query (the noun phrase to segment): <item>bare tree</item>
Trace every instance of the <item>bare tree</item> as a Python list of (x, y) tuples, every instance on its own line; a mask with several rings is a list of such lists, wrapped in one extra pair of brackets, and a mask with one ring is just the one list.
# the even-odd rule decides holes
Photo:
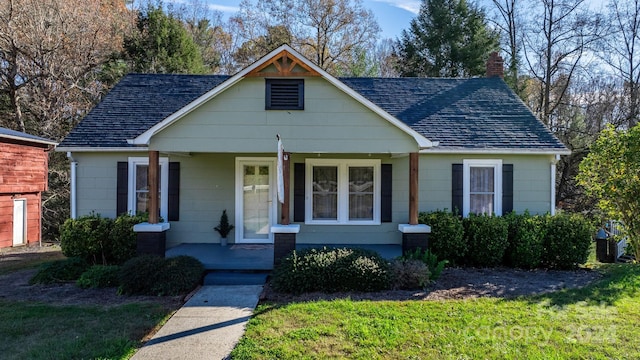
[(519, 79), (519, 68), (521, 64), (520, 60), (523, 34), (519, 33), (523, 28), (524, 21), (520, 14), (521, 2), (516, 0), (492, 0), (495, 7), (494, 19), (493, 21), (499, 31), (501, 36), (502, 50), (506, 55), (507, 70), (505, 74), (505, 81), (511, 86), (514, 91), (521, 96), (523, 89)]
[(608, 3), (608, 20), (610, 32), (604, 38), (598, 55), (613, 70), (614, 74), (619, 80), (623, 95), (621, 99), (622, 110), (619, 119), (613, 121), (615, 125), (630, 128), (637, 124), (640, 114), (640, 0), (613, 0)]
[(101, 67), (117, 52), (121, 50), (123, 33), (128, 24), (128, 11), (121, 0), (100, 1), (66, 0), (6, 0), (0, 6), (0, 78), (2, 89), (9, 97), (14, 120), (4, 125), (58, 140), (62, 138), (75, 123), (97, 100), (104, 90), (105, 84), (97, 80)]
[(335, 74), (349, 68), (348, 64), (359, 61), (353, 55), (359, 53), (357, 49), (369, 49), (373, 47), (380, 31), (379, 27), (372, 12), (364, 8), (361, 0), (259, 0), (255, 3), (245, 0), (240, 4), (241, 10), (235, 20), (239, 31), (248, 42), (267, 36), (275, 29), (287, 29), (281, 34), (287, 34), (274, 42), (262, 42), (268, 47), (255, 46), (255, 57), (261, 56), (284, 41), (293, 46), (323, 69)]
[(533, 78), (537, 93), (528, 100), (532, 109), (550, 129), (555, 130), (559, 125), (556, 110), (561, 105), (567, 94), (571, 81), (579, 67), (584, 54), (599, 37), (600, 25), (600, 19), (587, 11), (583, 0), (542, 0), (541, 4), (530, 11), (531, 17), (530, 26), (524, 37), (523, 52), (529, 74)]

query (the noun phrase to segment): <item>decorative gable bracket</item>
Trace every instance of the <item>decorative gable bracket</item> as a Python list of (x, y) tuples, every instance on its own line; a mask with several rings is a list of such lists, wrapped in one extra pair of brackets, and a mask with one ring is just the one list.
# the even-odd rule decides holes
[(245, 75), (247, 77), (318, 77), (322, 75), (286, 50), (283, 50), (276, 55)]

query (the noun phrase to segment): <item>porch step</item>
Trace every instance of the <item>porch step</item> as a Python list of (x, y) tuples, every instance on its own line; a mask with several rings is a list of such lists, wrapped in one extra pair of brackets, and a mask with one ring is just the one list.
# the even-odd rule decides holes
[(206, 274), (203, 281), (203, 285), (265, 285), (268, 274), (268, 272), (252, 272), (230, 271), (214, 271)]

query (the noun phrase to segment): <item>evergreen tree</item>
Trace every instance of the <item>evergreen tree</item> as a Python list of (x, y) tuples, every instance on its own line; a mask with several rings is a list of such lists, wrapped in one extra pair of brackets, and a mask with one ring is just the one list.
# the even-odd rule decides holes
[(498, 34), (489, 28), (484, 12), (473, 4), (468, 4), (466, 0), (423, 0), (418, 16), (412, 20), (408, 30), (403, 30), (401, 38), (397, 43), (398, 55), (398, 70), (402, 76), (455, 77), (461, 77), (483, 75), (486, 69), (485, 64), (489, 54), (493, 51), (498, 50), (499, 40)]
[(192, 37), (188, 34), (181, 21), (173, 15), (165, 13), (160, 6), (149, 5), (146, 10), (139, 13), (136, 25), (138, 31), (131, 36), (126, 38), (124, 45), (126, 58), (129, 62), (132, 69), (137, 72), (162, 73), (202, 73), (206, 72), (200, 52)]

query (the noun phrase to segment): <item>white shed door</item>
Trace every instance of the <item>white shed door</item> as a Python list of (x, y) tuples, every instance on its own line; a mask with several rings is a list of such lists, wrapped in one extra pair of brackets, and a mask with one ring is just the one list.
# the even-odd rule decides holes
[(26, 199), (14, 199), (13, 224), (13, 246), (22, 245), (26, 243), (26, 222), (27, 216), (26, 215), (27, 208)]

